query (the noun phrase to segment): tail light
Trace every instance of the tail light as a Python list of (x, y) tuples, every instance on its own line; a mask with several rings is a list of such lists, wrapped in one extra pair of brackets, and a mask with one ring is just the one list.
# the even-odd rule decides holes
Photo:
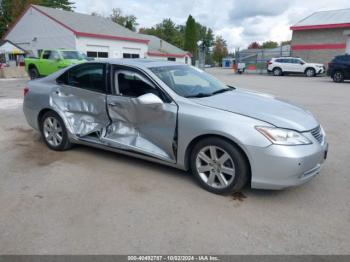
[(23, 91), (24, 96), (26, 96), (29, 91), (29, 88), (27, 87), (25, 87)]
[(270, 65), (273, 63), (270, 61), (268, 61), (267, 64)]

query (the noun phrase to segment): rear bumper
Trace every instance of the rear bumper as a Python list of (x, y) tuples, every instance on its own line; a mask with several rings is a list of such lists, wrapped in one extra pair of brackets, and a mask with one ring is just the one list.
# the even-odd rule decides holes
[(255, 160), (251, 163), (252, 175), (252, 179), (251, 184), (252, 188), (277, 190), (302, 184), (310, 180), (319, 173), (327, 156), (328, 148), (328, 144), (325, 140), (322, 144), (315, 142), (311, 145), (295, 146), (284, 146), (274, 145), (264, 148), (250, 148), (251, 157)]

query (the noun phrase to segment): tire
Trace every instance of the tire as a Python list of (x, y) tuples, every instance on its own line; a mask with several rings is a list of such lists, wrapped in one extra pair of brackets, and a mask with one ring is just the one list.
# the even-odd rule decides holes
[(42, 137), (47, 146), (51, 149), (57, 151), (63, 151), (69, 149), (71, 146), (71, 144), (68, 137), (66, 128), (63, 121), (57, 113), (52, 111), (48, 111), (48, 112), (44, 114), (40, 121), (40, 129)]
[[(245, 157), (239, 148), (233, 144), (221, 138), (212, 137), (199, 141), (194, 147), (192, 151), (190, 161), (191, 171), (202, 188), (203, 188), (210, 192), (217, 194), (227, 194), (240, 191), (246, 185), (249, 175), (249, 169), (247, 161)], [(216, 156), (211, 157), (211, 152), (215, 152)]]
[(334, 72), (334, 73), (332, 77), (333, 81), (337, 83), (340, 83), (344, 81), (344, 76), (343, 72), (339, 71), (338, 71)]
[(31, 80), (36, 79), (40, 77), (40, 75), (36, 67), (34, 66), (30, 68), (28, 73), (29, 73), (30, 78)]
[(305, 71), (305, 75), (308, 77), (312, 77), (316, 76), (316, 72), (315, 69), (311, 68), (307, 68)]
[(274, 76), (282, 76), (283, 73), (281, 68), (277, 67), (272, 70), (274, 71), (272, 71)]

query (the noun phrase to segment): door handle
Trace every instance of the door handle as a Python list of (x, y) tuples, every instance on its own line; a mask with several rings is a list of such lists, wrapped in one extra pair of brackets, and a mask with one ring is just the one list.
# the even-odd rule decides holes
[(55, 90), (54, 93), (59, 96), (64, 97), (68, 97), (69, 95), (65, 93), (60, 92), (59, 90)]
[(115, 102), (111, 102), (110, 101), (109, 106), (114, 107), (118, 107), (123, 108), (123, 105), (121, 103)]

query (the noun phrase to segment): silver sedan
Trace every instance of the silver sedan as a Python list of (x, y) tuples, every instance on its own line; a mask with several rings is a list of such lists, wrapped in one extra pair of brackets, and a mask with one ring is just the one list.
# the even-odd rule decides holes
[(61, 151), (69, 149), (74, 144), (83, 144), (117, 152), (191, 171), (201, 186), (207, 190), (216, 193), (229, 193), (241, 190), (248, 182), (253, 188), (268, 189), (280, 189), (301, 184), (318, 174), (327, 155), (328, 146), (323, 128), (310, 112), (265, 94), (258, 93), (225, 85), (210, 75), (196, 68), (171, 62), (153, 61), (145, 59), (106, 60), (102, 62), (90, 62), (66, 68), (47, 77), (29, 82), (24, 91), (24, 113), (29, 124), (41, 132), (44, 141), (50, 149)]

